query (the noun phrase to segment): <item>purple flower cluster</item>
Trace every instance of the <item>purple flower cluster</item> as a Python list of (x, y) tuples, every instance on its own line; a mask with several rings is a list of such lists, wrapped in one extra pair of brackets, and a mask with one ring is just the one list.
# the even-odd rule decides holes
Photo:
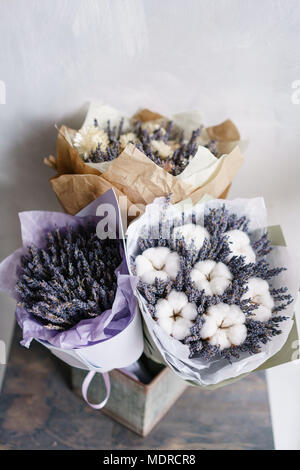
[[(138, 242), (140, 254), (148, 248), (163, 246), (177, 252), (180, 257), (180, 269), (175, 280), (161, 281), (157, 279), (152, 286), (140, 280), (138, 286), (140, 292), (146, 300), (148, 309), (155, 320), (156, 304), (160, 298), (165, 298), (172, 289), (183, 292), (187, 295), (189, 302), (195, 302), (198, 314), (196, 319), (190, 330), (190, 335), (183, 342), (189, 346), (190, 352), (190, 358), (199, 357), (208, 360), (212, 358), (221, 357), (229, 360), (233, 357), (239, 357), (240, 353), (245, 352), (252, 354), (259, 352), (262, 344), (266, 344), (273, 337), (280, 334), (279, 323), (287, 319), (283, 316), (279, 316), (278, 312), (284, 310), (293, 300), (285, 287), (275, 289), (270, 286), (270, 292), (276, 305), (272, 311), (273, 315), (269, 321), (261, 322), (253, 319), (253, 312), (259, 306), (243, 295), (248, 292), (247, 281), (253, 277), (260, 278), (269, 282), (286, 268), (272, 268), (267, 261), (267, 256), (272, 249), (266, 232), (251, 245), (256, 255), (256, 263), (246, 263), (244, 256), (234, 256), (228, 260), (228, 256), (231, 251), (226, 232), (235, 229), (241, 230), (249, 234), (249, 220), (245, 217), (239, 217), (235, 214), (229, 212), (224, 206), (218, 209), (211, 209), (204, 215), (204, 226), (209, 233), (210, 239), (206, 238), (200, 251), (196, 250), (192, 242), (188, 247), (184, 239), (174, 240), (174, 236), (165, 237), (167, 222), (162, 214), (161, 221), (158, 227), (145, 228)], [(247, 337), (243, 344), (221, 350), (217, 346), (213, 346), (201, 338), (200, 331), (204, 323), (204, 315), (210, 306), (221, 303), (238, 305), (246, 316)], [(191, 271), (197, 261), (212, 260), (226, 264), (233, 276), (233, 280), (222, 295), (206, 295), (204, 290), (199, 290), (190, 278)], [(177, 220), (168, 225), (168, 229), (172, 235), (172, 230), (183, 222)], [(192, 214), (189, 222), (196, 223), (196, 215)], [(135, 262), (132, 258), (132, 269), (135, 270)], [(151, 236), (155, 232), (155, 237)]]
[[(184, 132), (174, 130), (172, 121), (164, 122), (151, 134), (142, 126), (142, 122), (138, 121), (133, 126), (132, 131), (136, 137), (136, 142), (132, 142), (140, 150), (154, 162), (158, 165), (162, 167), (175, 176), (179, 175), (186, 167), (191, 159), (195, 156), (198, 147), (197, 140), (204, 126), (202, 126), (192, 132), (190, 139), (186, 143), (184, 140)], [(95, 163), (109, 161), (116, 159), (121, 152), (120, 137), (124, 134), (123, 129), (124, 119), (121, 119), (119, 126), (114, 126), (112, 129), (109, 120), (105, 129), (108, 136), (109, 144), (105, 151), (101, 150), (100, 143), (95, 150), (90, 152), (87, 162)], [(170, 145), (173, 150), (171, 157), (165, 160), (160, 157), (158, 151), (153, 150), (150, 142), (154, 140), (158, 140)], [(216, 140), (211, 140), (206, 146), (216, 157), (218, 154)], [(97, 120), (95, 120), (95, 126), (99, 126)]]
[(95, 225), (90, 223), (86, 228), (80, 227), (74, 228), (68, 226), (63, 229), (56, 229), (48, 233), (46, 239), (46, 245), (44, 249), (31, 245), (28, 249), (28, 254), (22, 257), (16, 290), (20, 305), (29, 312), (47, 328), (55, 330), (66, 330), (72, 327), (81, 320), (97, 316), (112, 306), (117, 288), (117, 280), (114, 272), (121, 262), (120, 247), (118, 240), (101, 240), (97, 237)]

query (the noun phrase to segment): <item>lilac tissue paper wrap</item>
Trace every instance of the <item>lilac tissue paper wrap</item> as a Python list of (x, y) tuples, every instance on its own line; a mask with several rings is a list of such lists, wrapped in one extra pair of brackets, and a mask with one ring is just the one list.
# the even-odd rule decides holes
[[(20, 265), (21, 257), (27, 253), (28, 245), (33, 243), (40, 248), (44, 247), (46, 233), (50, 230), (68, 225), (73, 227), (86, 226), (88, 222), (95, 222), (95, 225), (105, 217), (108, 225), (108, 230), (116, 228), (116, 234), (120, 241), (120, 250), (122, 258), (122, 262), (115, 272), (117, 276), (117, 289), (115, 299), (111, 309), (107, 310), (97, 317), (83, 320), (70, 329), (60, 332), (46, 329), (33, 315), (17, 305), (16, 312), (16, 317), (19, 325), (22, 329), (23, 335), (22, 345), (28, 347), (33, 339), (46, 341), (57, 348), (68, 349), (81, 348), (109, 340), (125, 329), (131, 322), (136, 314), (137, 302), (134, 292), (136, 285), (136, 278), (129, 274), (124, 252), (122, 227), (121, 229), (119, 206), (114, 191), (110, 190), (94, 201), (75, 216), (57, 212), (35, 211), (23, 212), (19, 214), (23, 246), (8, 257), (0, 265), (0, 289), (16, 299), (15, 287), (18, 277), (18, 269)], [(114, 206), (115, 212), (96, 215), (98, 207), (107, 204)]]

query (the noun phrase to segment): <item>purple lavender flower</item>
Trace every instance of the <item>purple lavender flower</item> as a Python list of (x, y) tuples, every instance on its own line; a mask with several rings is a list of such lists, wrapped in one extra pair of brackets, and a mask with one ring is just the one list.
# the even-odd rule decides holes
[(81, 320), (97, 316), (112, 306), (117, 288), (117, 280), (114, 271), (121, 264), (120, 246), (118, 240), (100, 240), (96, 234), (95, 226), (91, 224), (84, 229), (82, 227), (74, 228), (68, 226), (48, 233), (46, 239), (46, 247), (42, 249), (32, 245), (28, 248), (28, 254), (22, 258), (16, 290), (20, 305), (29, 312), (48, 329), (61, 330), (69, 329)]

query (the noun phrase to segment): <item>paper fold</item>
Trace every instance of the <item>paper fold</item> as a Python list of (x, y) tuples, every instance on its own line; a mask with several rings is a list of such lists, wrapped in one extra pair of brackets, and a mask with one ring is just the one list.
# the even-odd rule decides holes
[[(51, 185), (66, 212), (75, 214), (86, 205), (109, 189), (114, 187), (118, 198), (122, 195), (126, 195), (129, 199), (129, 205), (151, 203), (156, 197), (165, 196), (172, 192), (172, 202), (177, 202), (195, 194), (194, 199), (208, 193), (216, 198), (223, 197), (223, 193), (229, 188), (243, 161), (243, 157), (237, 148), (233, 149), (239, 140), (239, 132), (231, 121), (227, 120), (220, 125), (202, 130), (197, 153), (182, 173), (176, 177), (157, 165), (130, 143), (118, 157), (110, 162), (94, 163), (85, 163), (79, 156), (77, 151), (72, 145), (72, 141), (75, 131), (64, 126), (59, 130), (56, 163), (57, 175), (51, 179)], [(95, 118), (103, 126), (109, 118), (113, 125), (119, 122), (122, 113), (106, 105), (92, 103), (83, 126), (92, 125)], [(202, 124), (202, 119), (198, 110), (175, 115), (168, 118), (174, 120), (174, 125), (180, 126), (188, 136), (191, 131)], [(133, 121), (139, 119), (143, 121), (167, 119), (160, 114), (147, 110), (142, 110), (132, 118)], [(212, 138), (219, 138), (218, 145), (223, 148), (219, 153), (219, 159), (212, 154), (203, 146)], [(49, 165), (53, 166), (53, 157), (47, 161)], [(129, 123), (128, 117), (125, 121), (125, 130)]]

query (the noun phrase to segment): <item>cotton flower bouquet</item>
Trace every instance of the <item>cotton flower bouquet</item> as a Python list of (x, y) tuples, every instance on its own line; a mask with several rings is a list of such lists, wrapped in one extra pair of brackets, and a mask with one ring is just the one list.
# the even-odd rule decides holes
[[(21, 213), (20, 217), (23, 246), (0, 264), (0, 289), (7, 292), (17, 300), (16, 316), (23, 333), (22, 345), (28, 347), (33, 339), (39, 341), (61, 359), (70, 365), (95, 372), (105, 373), (111, 369), (128, 366), (137, 360), (143, 351), (143, 342), (140, 318), (134, 293), (135, 279), (129, 275), (125, 258), (122, 234), (118, 232), (114, 238), (108, 237), (103, 228), (107, 226), (107, 231), (114, 230), (120, 217), (117, 201), (112, 190), (100, 198), (76, 216), (53, 212), (34, 211)], [(108, 204), (115, 209), (108, 217), (104, 217), (104, 210)], [(102, 212), (101, 216), (96, 216), (96, 208)]]
[(129, 119), (117, 110), (107, 105), (91, 104), (82, 128), (77, 131), (62, 126), (58, 133), (57, 156), (45, 159), (45, 163), (57, 170), (57, 175), (51, 180), (51, 184), (65, 210), (72, 215), (113, 186), (118, 197), (125, 194), (130, 204), (149, 204), (157, 197), (172, 193), (172, 202), (178, 202), (191, 195), (196, 201), (207, 192), (218, 197), (226, 193), (241, 164), (243, 159), (237, 146), (240, 139), (239, 133), (234, 124), (228, 120), (218, 126), (204, 128), (200, 114), (196, 111), (177, 114), (169, 117), (147, 110), (142, 110)]
[(215, 387), (255, 370), (282, 349), (293, 326), (293, 301), (298, 285), (292, 258), (286, 248), (271, 245), (266, 228), (266, 210), (262, 199), (223, 201), (214, 199), (188, 207), (184, 204), (172, 205), (167, 199), (160, 198), (146, 208), (146, 212), (129, 226), (127, 233), (127, 253), (132, 273), (138, 276), (137, 294), (145, 324), (145, 339), (150, 346), (147, 351), (153, 358), (166, 364), (183, 379), (202, 387)]

